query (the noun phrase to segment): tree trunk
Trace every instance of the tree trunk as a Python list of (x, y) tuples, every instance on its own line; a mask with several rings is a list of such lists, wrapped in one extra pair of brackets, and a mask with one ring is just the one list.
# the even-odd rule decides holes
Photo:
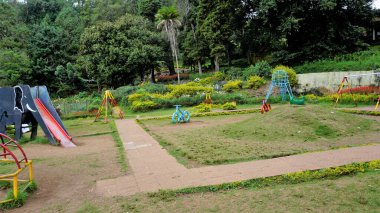
[(155, 75), (154, 68), (153, 66), (151, 69), (151, 81), (152, 83), (156, 83), (155, 79)]
[(169, 45), (165, 45), (165, 49), (164, 50), (167, 54), (165, 56), (165, 64), (167, 67), (169, 71), (170, 76), (171, 75), (175, 75), (176, 74), (173, 58), (174, 58), (171, 50)]
[(202, 75), (202, 67), (201, 62), (199, 59), (197, 63), (198, 63), (198, 70), (200, 75)]
[(219, 58), (218, 56), (215, 56), (214, 62), (215, 66), (215, 71), (220, 71)]

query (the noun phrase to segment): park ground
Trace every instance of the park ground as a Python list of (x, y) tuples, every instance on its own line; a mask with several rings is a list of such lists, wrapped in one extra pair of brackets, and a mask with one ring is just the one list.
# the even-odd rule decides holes
[[(82, 118), (64, 121), (68, 130), (78, 145), (76, 149), (66, 149), (45, 144), (27, 143), (22, 146), (34, 163), (35, 174), (38, 190), (31, 195), (23, 207), (8, 212), (185, 212), (246, 212), (250, 211), (267, 212), (302, 212), (306, 211), (319, 212), (380, 212), (380, 190), (380, 171), (374, 171), (335, 178), (309, 181), (297, 184), (275, 184), (260, 188), (240, 188), (215, 192), (194, 193), (179, 195), (164, 191), (159, 193), (141, 193), (126, 197), (105, 197), (95, 193), (96, 182), (123, 176), (131, 172), (120, 150), (120, 140), (113, 123), (93, 122), (93, 118)], [(190, 124), (172, 125), (169, 119), (141, 120), (139, 123), (182, 164), (188, 167), (201, 167), (207, 165), (225, 164), (238, 162), (272, 158), (302, 153), (356, 146), (365, 146), (378, 143), (380, 124), (378, 117), (347, 114), (330, 108), (311, 105), (304, 107), (293, 108), (288, 105), (278, 105), (269, 113), (262, 115), (257, 113), (238, 115), (207, 117), (195, 117)], [(170, 115), (169, 111), (161, 112), (165, 115)], [(150, 114), (145, 114), (140, 117), (150, 117)]]

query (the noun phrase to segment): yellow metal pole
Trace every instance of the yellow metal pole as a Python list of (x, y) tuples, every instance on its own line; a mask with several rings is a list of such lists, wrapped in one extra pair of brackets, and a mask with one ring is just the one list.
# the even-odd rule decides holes
[(29, 180), (30, 182), (33, 181), (33, 170), (32, 161), (29, 161), (28, 167), (29, 169)]
[(336, 101), (335, 106), (336, 107), (339, 101), (341, 95), (341, 91), (344, 85), (344, 78), (340, 85), (338, 91), (338, 96)]
[(108, 89), (105, 93), (105, 101), (106, 99), (105, 104), (105, 109), (106, 107), (105, 114), (105, 122), (108, 122)]
[(347, 78), (348, 77), (345, 78), (349, 89), (351, 95), (356, 106), (357, 106), (357, 103), (351, 89), (351, 86)]
[(378, 109), (380, 101), (380, 96), (379, 96), (375, 109), (376, 111)]
[(13, 177), (13, 194), (15, 199), (19, 198), (18, 197), (18, 176), (16, 175), (14, 176)]

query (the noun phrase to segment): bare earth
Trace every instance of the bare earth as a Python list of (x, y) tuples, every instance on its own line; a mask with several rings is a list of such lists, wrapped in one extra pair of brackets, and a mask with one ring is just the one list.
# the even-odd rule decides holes
[(226, 165), (204, 167), (188, 169), (180, 164), (147, 133), (132, 119), (115, 121), (121, 138), (124, 144), (132, 174), (113, 179), (103, 180), (97, 181), (96, 188), (96, 194), (106, 196), (127, 196), (142, 192), (152, 192), (162, 189), (175, 189), (189, 187), (210, 185), (238, 181), (255, 178), (273, 176), (294, 172), (306, 170), (312, 170), (349, 164), (355, 162), (362, 162), (380, 159), (380, 144), (370, 146), (358, 147), (303, 154), (285, 157)]
[(79, 146), (76, 148), (68, 149), (47, 145), (28, 144), (24, 148), (29, 158), (34, 160), (34, 176), (39, 189), (32, 194), (24, 206), (20, 208), (9, 211), (10, 212), (74, 212), (81, 207), (86, 200), (92, 200), (96, 196), (93, 192), (95, 188), (95, 181), (120, 176), (120, 168), (117, 160), (114, 142), (111, 135), (93, 137), (79, 138), (75, 141)]

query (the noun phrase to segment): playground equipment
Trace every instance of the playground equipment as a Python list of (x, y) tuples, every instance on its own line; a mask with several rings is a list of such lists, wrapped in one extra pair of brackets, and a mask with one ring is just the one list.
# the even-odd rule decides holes
[[(32, 160), (28, 159), (23, 149), (18, 145), (16, 141), (5, 135), (0, 133), (0, 146), (3, 151), (0, 155), (0, 163), (7, 164), (15, 164), (15, 172), (8, 174), (0, 174), (0, 182), (7, 182), (12, 183), (13, 191), (13, 197), (6, 200), (0, 201), (0, 204), (11, 202), (18, 199), (20, 191), (24, 191), (32, 185), (33, 181), (33, 173)], [(26, 169), (30, 170), (29, 171), (29, 175), (27, 180), (19, 179), (19, 175)], [(23, 188), (24, 189), (19, 190), (19, 183), (26, 183)], [(20, 153), (15, 153), (18, 151)]]
[(211, 93), (207, 93), (205, 97), (205, 99), (204, 103), (210, 106), (211, 112), (212, 110), (212, 100)]
[(172, 118), (172, 123), (180, 123), (181, 121), (185, 122), (189, 122), (190, 120), (190, 114), (189, 112), (185, 110), (186, 111), (181, 111), (180, 107), (182, 106), (180, 105), (173, 105), (176, 107), (176, 111), (173, 113)]
[(6, 127), (10, 125), (14, 125), (15, 133), (14, 137), (16, 141), (20, 139), (22, 134), (22, 129), (26, 127), (31, 127), (31, 139), (36, 138), (38, 126), (39, 124), (52, 145), (60, 144), (64, 147), (76, 147), (64, 126), (57, 112), (51, 103), (51, 102), (46, 86), (39, 86), (31, 88), (26, 85), (9, 87), (4, 87), (0, 88), (0, 95), (1, 99), (0, 104), (0, 133), (6, 134)]
[[(336, 107), (340, 100), (343, 93), (350, 93), (355, 104), (355, 106), (357, 106), (357, 102), (353, 94), (355, 92), (364, 92), (368, 93), (373, 92), (379, 93), (380, 88), (379, 87), (369, 86), (362, 86), (354, 88), (353, 89), (349, 81), (349, 78), (359, 77), (376, 75), (379, 76), (380, 76), (380, 72), (376, 72), (378, 73), (374, 73), (360, 74), (344, 76), (338, 88), (337, 94), (338, 96), (335, 102), (335, 104), (334, 106)], [(378, 108), (379, 100), (376, 105), (375, 110)], [(343, 89), (346, 85), (347, 83), (347, 89)]]
[(380, 100), (380, 95), (377, 102), (377, 103), (375, 107), (375, 110), (377, 110), (379, 106)]
[(272, 74), (272, 78), (271, 82), (270, 87), (265, 98), (265, 99), (262, 104), (261, 111), (262, 113), (267, 112), (272, 109), (271, 108), (270, 104), (268, 104), (268, 100), (273, 90), (273, 88), (279, 88), (281, 97), (282, 97), (282, 101), (286, 101), (287, 99), (287, 94), (289, 95), (291, 104), (303, 105), (305, 100), (304, 97), (300, 100), (298, 100), (294, 99), (294, 97), (290, 84), (288, 77), (288, 74), (283, 70), (277, 70)]
[(102, 113), (104, 107), (105, 108), (104, 121), (104, 122), (108, 122), (108, 107), (109, 109), (108, 103), (109, 103), (111, 108), (110, 112), (112, 116), (112, 108), (114, 108), (115, 109), (117, 114), (119, 115), (120, 119), (124, 119), (124, 115), (117, 103), (112, 94), (109, 90), (106, 90), (104, 94), (103, 99), (101, 105), (98, 110), (95, 120), (96, 122), (100, 117)]

